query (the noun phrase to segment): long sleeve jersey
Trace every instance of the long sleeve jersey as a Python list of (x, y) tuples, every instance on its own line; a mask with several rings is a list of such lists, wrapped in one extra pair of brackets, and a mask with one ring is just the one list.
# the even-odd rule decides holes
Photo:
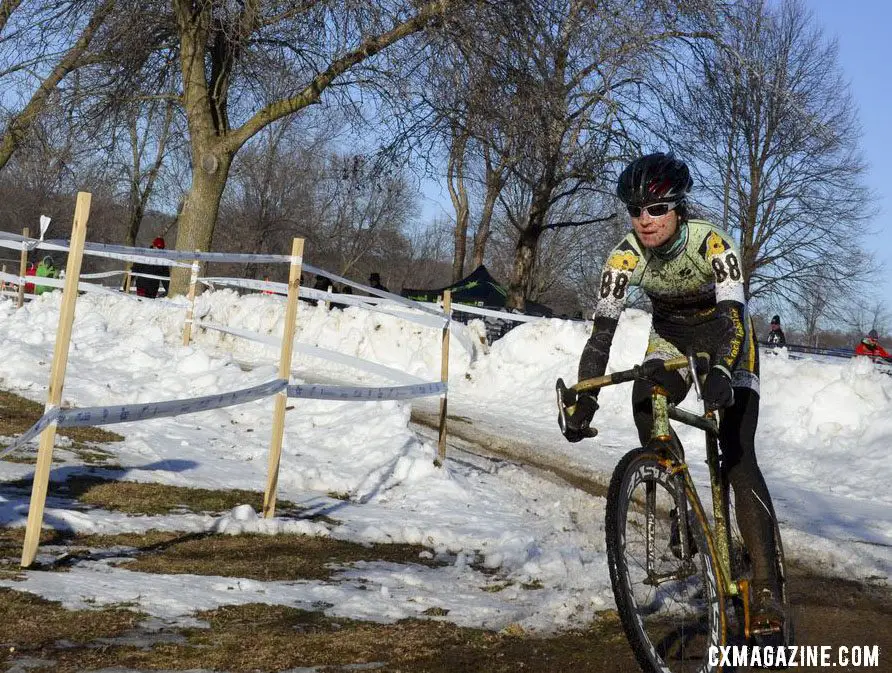
[(706, 221), (692, 220), (680, 225), (679, 234), (670, 251), (643, 248), (632, 231), (609, 254), (601, 275), (592, 333), (583, 351), (578, 374), (580, 380), (604, 374), (619, 317), (625, 305), (629, 288), (637, 285), (648, 295), (653, 307), (653, 331), (684, 353), (690, 345), (710, 353), (713, 365), (721, 366), (730, 374), (738, 367), (745, 339), (749, 331), (745, 305), (742, 263), (734, 242), (726, 232)]

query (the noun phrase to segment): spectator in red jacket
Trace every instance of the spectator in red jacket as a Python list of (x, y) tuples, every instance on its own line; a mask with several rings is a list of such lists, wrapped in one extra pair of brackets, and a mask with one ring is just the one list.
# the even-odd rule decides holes
[(862, 339), (855, 349), (855, 356), (868, 356), (875, 360), (882, 359), (890, 359), (889, 353), (878, 343), (878, 332), (873, 328), (864, 339)]
[[(26, 271), (26, 276), (36, 276), (37, 265), (34, 261), (28, 264)], [(24, 290), (25, 294), (33, 294), (35, 289), (34, 282), (26, 282)]]

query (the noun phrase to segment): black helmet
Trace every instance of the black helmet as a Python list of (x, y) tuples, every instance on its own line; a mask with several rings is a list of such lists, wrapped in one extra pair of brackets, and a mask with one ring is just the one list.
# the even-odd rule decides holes
[(771, 320), (771, 324), (780, 324), (780, 319), (779, 315), (774, 315)]
[(879, 339), (878, 338), (878, 333), (876, 329), (871, 329), (868, 334), (868, 338), (875, 340)]
[(677, 159), (670, 153), (654, 153), (639, 158), (631, 162), (619, 176), (617, 187), (617, 195), (625, 204), (641, 206), (660, 201), (683, 201), (693, 185), (689, 169), (683, 161)]

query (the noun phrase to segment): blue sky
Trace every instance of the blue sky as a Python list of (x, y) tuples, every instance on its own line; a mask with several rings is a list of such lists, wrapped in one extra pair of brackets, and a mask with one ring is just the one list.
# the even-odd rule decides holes
[(888, 52), (892, 22), (892, 5), (886, 0), (805, 0), (804, 4), (814, 13), (817, 24), (821, 26), (828, 37), (834, 37), (838, 40), (840, 65), (846, 78), (850, 81), (853, 97), (858, 107), (863, 130), (861, 146), (869, 168), (865, 181), (878, 197), (872, 227), (878, 232), (864, 243), (885, 266), (877, 275), (875, 297), (883, 300), (892, 314), (892, 109), (892, 77)]

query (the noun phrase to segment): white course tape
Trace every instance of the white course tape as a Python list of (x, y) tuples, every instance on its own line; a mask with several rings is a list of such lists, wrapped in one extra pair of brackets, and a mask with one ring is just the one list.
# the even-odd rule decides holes
[(40, 241), (36, 239), (25, 238), (20, 235), (0, 231), (0, 247), (21, 251), (26, 250), (30, 251), (36, 248)]
[(287, 393), (288, 397), (312, 399), (361, 401), (372, 401), (406, 399), (438, 395), (444, 395), (447, 391), (447, 384), (443, 382), (431, 382), (429, 383), (391, 387), (353, 387), (311, 384), (291, 385), (287, 386)]
[(374, 288), (367, 286), (308, 264), (304, 263), (303, 270), (319, 275), (322, 275), (328, 278), (372, 294), (376, 296), (385, 298), (402, 305), (428, 313), (441, 316), (443, 311), (426, 308), (427, 306), (390, 292), (378, 290)]
[(287, 382), (283, 379), (276, 379), (250, 388), (213, 395), (177, 400), (105, 407), (93, 407), (78, 409), (66, 409), (54, 408), (43, 415), (33, 426), (0, 452), (0, 458), (14, 451), (32, 439), (55, 421), (58, 427), (80, 427), (105, 425), (167, 417), (210, 410), (240, 404), (273, 395), (286, 388)]
[(131, 273), (131, 277), (138, 277), (145, 278), (156, 279), (164, 281), (168, 281), (170, 280), (169, 276), (162, 276), (150, 274), (136, 273)]
[[(403, 306), (386, 300), (341, 293), (330, 293), (307, 287), (301, 286), (299, 293), (300, 298), (310, 299), (344, 305), (358, 306), (366, 309), (383, 313), (428, 327), (442, 329), (446, 323), (446, 318), (441, 312), (435, 316), (420, 313), (417, 306), (411, 306), (415, 313), (408, 313), (381, 307), (383, 303), (392, 304), (395, 308)], [(273, 292), (280, 295), (287, 295), (289, 285), (282, 283), (249, 279), (236, 279), (221, 277), (204, 277), (199, 280), (209, 286), (222, 285), (247, 288), (256, 290)], [(376, 303), (370, 303), (368, 299), (374, 299)]]
[[(12, 298), (18, 298), (18, 290), (3, 290), (0, 294), (4, 296), (8, 296)], [(23, 298), (31, 300), (36, 299), (37, 295), (29, 293), (23, 293)]]
[(112, 277), (118, 275), (123, 275), (127, 272), (123, 270), (117, 270), (115, 271), (99, 272), (95, 273), (85, 274), (80, 274), (80, 279), (89, 278), (91, 279), (96, 278), (103, 278)]
[[(294, 349), (303, 354), (334, 362), (369, 372), (401, 384), (410, 385), (426, 384), (423, 379), (390, 367), (371, 362), (363, 359), (295, 341)], [(268, 345), (277, 349), (281, 349), (281, 339), (270, 335), (266, 335), (251, 331), (197, 320), (196, 326), (223, 332)]]
[(242, 278), (212, 277), (202, 277), (197, 280), (209, 286), (220, 285), (238, 287), (260, 291), (266, 290), (275, 292), (277, 294), (287, 294), (288, 289), (288, 285), (285, 283)]
[[(544, 320), (548, 318), (523, 314), (492, 310), (466, 304), (456, 303), (451, 303), (452, 310), (506, 320), (518, 322), (534, 322)], [(427, 306), (435, 306), (437, 305), (427, 302), (417, 302)]]
[[(46, 277), (32, 276), (28, 276), (23, 279), (17, 275), (13, 275), (0, 272), (0, 279), (19, 285), (23, 282), (26, 284), (32, 284), (36, 287), (43, 286), (61, 289), (65, 287), (65, 281), (62, 279)], [(120, 294), (118, 289), (105, 286), (93, 283), (78, 282), (78, 291), (95, 293)]]

